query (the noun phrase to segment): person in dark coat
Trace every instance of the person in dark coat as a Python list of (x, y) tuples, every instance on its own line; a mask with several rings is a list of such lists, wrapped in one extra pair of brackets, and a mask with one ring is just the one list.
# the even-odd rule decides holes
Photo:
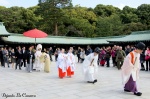
[(2, 51), (4, 62), (4, 66), (5, 68), (5, 64), (6, 62), (9, 69), (9, 53), (7, 49), (6, 48), (5, 46), (3, 51)]
[(88, 55), (93, 52), (90, 46), (87, 46), (86, 55)]
[(26, 67), (26, 62), (27, 56), (27, 52), (25, 47), (23, 47), (21, 51), (22, 53), (22, 58), (21, 67), (24, 63), (24, 67)]
[(107, 67), (110, 67), (110, 62), (111, 52), (111, 48), (109, 47), (107, 47), (106, 52), (105, 56), (106, 55), (105, 57), (107, 65)]
[(140, 55), (140, 57), (141, 69), (143, 72), (145, 69), (144, 65), (145, 59), (145, 51), (143, 51)]
[(126, 55), (128, 55), (131, 51), (129, 44), (125, 50)]
[(51, 48), (50, 46), (49, 51), (50, 60), (53, 61), (52, 57), (53, 51), (52, 46)]
[(16, 52), (16, 68), (14, 69), (17, 69), (18, 64), (19, 66), (20, 71), (21, 70), (21, 66), (22, 56), (21, 48), (19, 46), (18, 49)]
[(122, 47), (119, 47), (119, 49), (117, 53), (116, 59), (117, 65), (118, 70), (120, 70), (122, 65), (123, 65), (124, 59), (126, 56), (125, 52), (124, 51), (123, 49), (122, 51)]
[(0, 51), (0, 56), (1, 66), (5, 67), (4, 66), (4, 62), (3, 55), (2, 51), (3, 53), (3, 46)]
[(78, 59), (78, 64), (81, 58), (80, 57), (81, 49), (82, 48), (78, 47), (77, 55)]

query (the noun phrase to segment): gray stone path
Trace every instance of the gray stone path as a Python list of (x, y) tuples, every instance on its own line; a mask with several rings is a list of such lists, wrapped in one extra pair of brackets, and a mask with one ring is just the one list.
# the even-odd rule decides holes
[[(121, 79), (120, 71), (113, 67), (108, 68), (106, 67), (99, 67), (97, 76), (98, 82), (94, 84), (89, 84), (84, 81), (84, 76), (82, 75), (81, 68), (82, 64), (81, 63), (77, 63), (75, 74), (72, 78), (68, 78), (60, 79), (58, 77), (58, 73), (55, 62), (51, 62), (51, 69), (50, 73), (46, 73), (42, 71), (41, 72), (37, 72), (27, 73), (24, 68), (21, 70), (15, 70), (11, 68), (7, 68), (0, 67), (0, 95), (1, 93), (0, 99), (5, 99), (7, 98), (1, 96), (3, 96), (5, 92), (5, 94), (14, 95), (14, 97), (8, 97), (7, 99), (150, 99), (150, 70), (149, 72), (143, 71), (140, 72), (140, 78), (139, 82), (140, 86), (139, 89), (143, 94), (141, 97), (135, 96), (131, 93), (125, 93), (122, 86)], [(24, 97), (28, 95), (29, 96), (29, 95), (36, 96), (36, 97)], [(17, 95), (21, 97), (16, 97)]]

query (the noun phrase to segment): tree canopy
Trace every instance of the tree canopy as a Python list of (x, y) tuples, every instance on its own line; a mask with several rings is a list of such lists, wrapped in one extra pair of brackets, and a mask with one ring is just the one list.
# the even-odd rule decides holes
[(50, 35), (66, 36), (87, 37), (95, 37), (112, 36), (125, 35), (129, 34), (134, 31), (138, 31), (149, 30), (150, 28), (150, 4), (144, 4), (140, 5), (136, 8), (128, 7), (130, 6), (125, 6), (122, 10), (118, 8), (111, 5), (107, 5), (99, 4), (94, 8), (92, 8), (82, 7), (78, 5), (72, 7), (71, 0), (39, 0), (39, 4), (35, 6), (27, 8), (19, 7), (15, 6), (13, 7), (7, 8), (3, 6), (0, 6), (0, 21), (4, 22), (5, 25), (7, 29), (10, 33), (22, 33), (25, 31), (35, 28), (37, 28), (44, 31)]

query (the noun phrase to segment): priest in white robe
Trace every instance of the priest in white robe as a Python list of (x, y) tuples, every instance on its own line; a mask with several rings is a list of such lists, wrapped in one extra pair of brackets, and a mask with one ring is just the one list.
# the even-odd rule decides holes
[(142, 93), (138, 91), (137, 85), (137, 81), (139, 77), (139, 72), (141, 67), (140, 64), (140, 55), (145, 47), (145, 44), (141, 42), (137, 44), (136, 49), (128, 54), (124, 61), (122, 68), (122, 78), (124, 86), (124, 91), (127, 92), (132, 92), (135, 94), (133, 95), (140, 96), (142, 95)]
[(98, 62), (97, 64), (98, 59), (98, 55), (100, 51), (100, 48), (98, 47), (96, 47), (93, 53), (92, 53), (85, 57), (85, 59), (83, 63), (83, 71), (85, 78), (85, 80), (89, 83), (93, 83), (93, 84), (97, 82), (97, 79), (94, 78), (96, 77), (94, 77), (97, 71), (98, 67)]

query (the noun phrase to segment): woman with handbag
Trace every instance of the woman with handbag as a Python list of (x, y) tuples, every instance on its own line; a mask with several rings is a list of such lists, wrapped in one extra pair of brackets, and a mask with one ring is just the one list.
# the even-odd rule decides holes
[(146, 66), (146, 71), (150, 70), (150, 46), (148, 46), (146, 52), (145, 50), (145, 54)]
[(94, 78), (94, 75), (97, 71), (98, 64), (97, 63), (98, 59), (98, 55), (100, 51), (100, 48), (98, 47), (96, 47), (93, 53), (92, 53), (87, 56), (86, 57), (83, 63), (83, 71), (85, 78), (85, 80), (89, 83), (93, 83), (93, 84), (97, 82), (97, 79)]

